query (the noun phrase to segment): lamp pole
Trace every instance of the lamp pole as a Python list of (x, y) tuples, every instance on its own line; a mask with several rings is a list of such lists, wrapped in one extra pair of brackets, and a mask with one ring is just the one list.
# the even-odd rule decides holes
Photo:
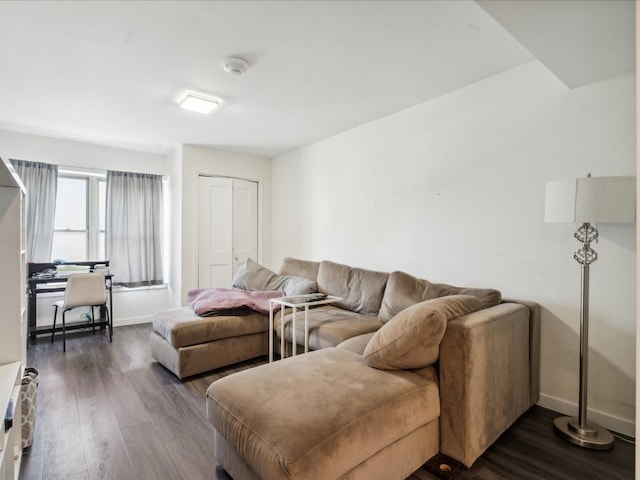
[(579, 446), (596, 450), (606, 450), (613, 446), (613, 435), (608, 430), (595, 424), (588, 423), (587, 418), (588, 353), (589, 348), (588, 337), (589, 307), (589, 265), (597, 260), (597, 253), (590, 247), (590, 243), (598, 239), (598, 229), (588, 223), (583, 223), (573, 236), (582, 243), (582, 247), (574, 253), (574, 258), (581, 266), (580, 350), (579, 412), (577, 417), (559, 417), (554, 420), (554, 429), (559, 436)]

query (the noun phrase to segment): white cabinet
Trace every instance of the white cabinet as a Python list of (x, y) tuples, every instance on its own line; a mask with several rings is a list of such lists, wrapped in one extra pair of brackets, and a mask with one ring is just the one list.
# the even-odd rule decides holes
[(2, 418), (4, 418), (10, 399), (13, 403), (13, 426), (7, 430), (4, 429), (4, 419), (3, 421), (1, 430), (2, 434), (0, 442), (0, 480), (18, 479), (22, 451), (21, 424), (20, 385), (22, 373), (22, 366), (21, 362), (8, 363), (0, 366), (0, 405), (2, 405), (3, 411)]
[(3, 420), (0, 430), (2, 437), (0, 444), (0, 480), (18, 479), (22, 448), (21, 429), (21, 407), (19, 399), (20, 385), (26, 358), (26, 327), (27, 323), (26, 280), (25, 189), (7, 160), (0, 159), (0, 262), (3, 272), (0, 282), (0, 412), (3, 419), (10, 399), (14, 402), (14, 416), (13, 427), (5, 432)]

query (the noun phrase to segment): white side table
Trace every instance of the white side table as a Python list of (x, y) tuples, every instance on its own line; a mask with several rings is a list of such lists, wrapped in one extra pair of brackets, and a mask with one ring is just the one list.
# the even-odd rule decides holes
[(318, 299), (319, 294), (310, 294), (306, 295), (283, 297), (270, 300), (269, 331), (269, 363), (273, 362), (273, 346), (274, 324), (274, 305), (277, 304), (281, 306), (280, 314), (281, 316), (281, 323), (280, 346), (281, 358), (284, 358), (284, 348), (285, 344), (284, 333), (284, 321), (285, 311), (287, 307), (292, 308), (292, 356), (297, 355), (296, 328), (296, 314), (298, 309), (304, 307), (304, 316), (305, 322), (304, 326), (305, 336), (305, 340), (304, 345), (306, 354), (308, 351), (308, 311), (310, 306), (315, 306), (333, 303), (340, 301), (341, 297), (326, 295), (322, 298)]

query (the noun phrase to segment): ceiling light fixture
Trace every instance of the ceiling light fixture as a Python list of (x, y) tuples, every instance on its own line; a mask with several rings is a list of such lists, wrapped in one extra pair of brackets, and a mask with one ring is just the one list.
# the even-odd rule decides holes
[(223, 67), (226, 72), (236, 76), (240, 76), (244, 74), (247, 70), (249, 66), (246, 60), (239, 57), (229, 57), (223, 61)]
[(200, 113), (207, 114), (211, 113), (212, 111), (220, 106), (220, 100), (193, 93), (189, 93), (180, 104), (180, 107), (184, 109)]

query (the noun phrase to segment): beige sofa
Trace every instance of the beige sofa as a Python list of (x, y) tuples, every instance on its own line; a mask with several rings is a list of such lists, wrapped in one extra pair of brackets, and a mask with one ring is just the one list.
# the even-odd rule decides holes
[[(265, 479), (404, 479), (438, 451), (470, 466), (518, 417), (539, 399), (539, 306), (529, 302), (503, 301), (496, 290), (459, 288), (419, 279), (402, 272), (381, 273), (328, 262), (309, 262), (288, 258), (284, 261), (280, 274), (302, 276), (317, 282), (320, 292), (344, 298), (341, 302), (309, 311), (309, 346), (313, 351), (228, 376), (211, 384), (207, 392), (207, 415), (215, 427), (216, 459), (236, 480)], [(292, 339), (290, 314), (284, 318), (286, 339)], [(297, 340), (303, 342), (304, 322), (296, 322)]]

